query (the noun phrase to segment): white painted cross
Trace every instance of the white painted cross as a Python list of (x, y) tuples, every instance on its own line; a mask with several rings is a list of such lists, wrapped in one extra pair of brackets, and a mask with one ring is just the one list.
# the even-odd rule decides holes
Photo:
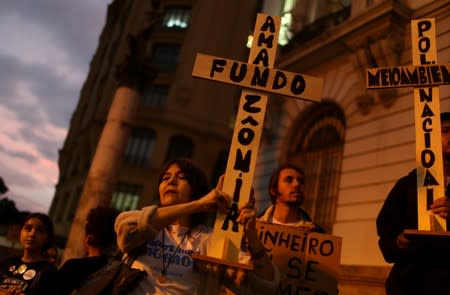
[(240, 86), (261, 91), (242, 90), (240, 103), (234, 129), (224, 180), (223, 191), (233, 197), (233, 203), (227, 214), (218, 214), (216, 218), (211, 245), (207, 252), (207, 256), (216, 259), (237, 263), (242, 237), (242, 229), (236, 221), (239, 206), (246, 204), (249, 200), (262, 130), (267, 102), (267, 95), (260, 92), (269, 92), (315, 102), (320, 101), (322, 92), (322, 80), (304, 75), (273, 69), (276, 53), (280, 22), (280, 18), (263, 14), (258, 14), (255, 26), (253, 42), (247, 63), (201, 54), (197, 54), (192, 76)]
[(430, 207), (434, 200), (444, 196), (444, 181), (442, 151), (439, 88), (434, 86), (450, 84), (450, 64), (437, 65), (437, 56), (435, 34), (435, 23), (434, 19), (411, 20), (413, 66), (394, 67), (388, 68), (368, 69), (366, 73), (367, 83), (367, 88), (414, 87), (416, 146), (416, 152), (418, 216), (418, 229), (438, 232), (447, 231), (445, 219), (431, 213)]

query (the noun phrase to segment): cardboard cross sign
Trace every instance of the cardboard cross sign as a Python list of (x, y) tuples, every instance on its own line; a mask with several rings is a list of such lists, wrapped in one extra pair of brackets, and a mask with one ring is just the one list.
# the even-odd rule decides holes
[(430, 207), (434, 200), (444, 196), (444, 181), (442, 151), (439, 88), (431, 86), (450, 84), (450, 64), (437, 65), (437, 56), (435, 34), (435, 23), (434, 19), (411, 20), (413, 66), (372, 69), (368, 69), (366, 73), (367, 88), (372, 89), (376, 88), (403, 87), (414, 86), (416, 145), (416, 152), (418, 216), (418, 229), (438, 232), (447, 231), (445, 219), (431, 213)]
[[(267, 101), (267, 95), (255, 91), (243, 90), (241, 96), (224, 178), (223, 191), (233, 197), (233, 203), (227, 214), (218, 214), (216, 218), (211, 245), (207, 252), (207, 256), (216, 259), (237, 263), (242, 239), (242, 228), (237, 224), (238, 207), (246, 204), (249, 200), (264, 119)], [(247, 63), (201, 54), (197, 54), (192, 76), (240, 86), (265, 92), (270, 92), (311, 101), (320, 101), (322, 89), (322, 80), (317, 78), (278, 70), (272, 68), (275, 60), (280, 22), (280, 17), (275, 17), (263, 14), (258, 14), (255, 26), (253, 42)]]

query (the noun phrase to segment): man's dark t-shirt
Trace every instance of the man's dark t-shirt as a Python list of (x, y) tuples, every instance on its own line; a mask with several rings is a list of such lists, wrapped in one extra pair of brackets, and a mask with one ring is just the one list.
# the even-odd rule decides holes
[(108, 262), (108, 258), (105, 256), (96, 256), (94, 257), (89, 257), (74, 259), (69, 260), (64, 263), (59, 270), (59, 291), (58, 293), (62, 295), (69, 294), (74, 290), (79, 289), (82, 285), (85, 280), (94, 273), (104, 267)]

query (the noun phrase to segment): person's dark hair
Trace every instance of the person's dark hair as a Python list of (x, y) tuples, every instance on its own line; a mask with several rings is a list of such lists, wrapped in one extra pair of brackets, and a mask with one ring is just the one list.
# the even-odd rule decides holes
[(87, 222), (85, 226), (85, 234), (93, 236), (88, 241), (89, 245), (93, 247), (98, 248), (102, 250), (106, 250), (112, 246), (116, 245), (116, 234), (114, 230), (114, 225), (116, 218), (119, 213), (116, 209), (109, 207), (105, 207), (99, 206), (90, 210), (87, 216)]
[(27, 221), (33, 218), (39, 219), (43, 224), (46, 232), (47, 234), (47, 241), (43, 246), (41, 250), (41, 252), (45, 255), (48, 249), (53, 246), (54, 240), (54, 230), (53, 223), (49, 216), (45, 214), (41, 213), (31, 213), (23, 219), (22, 223), (21, 224), (20, 229), (21, 231), (23, 227)]
[(275, 204), (276, 202), (277, 197), (278, 193), (278, 186), (279, 176), (282, 170), (288, 169), (292, 169), (296, 170), (300, 174), (304, 175), (304, 173), (302, 169), (297, 166), (293, 164), (287, 163), (280, 165), (273, 173), (270, 179), (268, 189), (269, 194), (271, 198), (272, 204)]
[[(181, 171), (185, 174), (187, 182), (188, 182), (191, 188), (191, 196), (190, 196), (192, 200), (197, 200), (199, 199), (208, 193), (210, 189), (208, 180), (206, 174), (190, 160), (185, 158), (171, 160), (166, 163), (158, 180), (158, 187), (161, 182), (164, 175), (171, 165), (175, 164), (179, 167)], [(206, 224), (208, 218), (208, 214), (202, 213), (196, 213), (191, 216), (191, 227), (194, 227), (200, 224)]]
[(441, 112), (440, 116), (441, 122), (443, 122), (450, 121), (450, 112)]

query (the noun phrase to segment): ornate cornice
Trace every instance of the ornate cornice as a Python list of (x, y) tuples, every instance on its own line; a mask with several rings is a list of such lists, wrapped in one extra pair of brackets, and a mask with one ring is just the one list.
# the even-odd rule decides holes
[[(290, 50), (282, 52), (277, 68), (290, 68), (294, 67), (298, 70), (306, 70), (319, 64), (342, 53), (354, 52), (360, 48), (365, 47), (369, 40), (376, 40), (383, 39), (392, 34), (396, 35), (402, 32), (409, 21), (411, 11), (403, 4), (398, 1), (391, 0), (385, 1), (369, 9), (365, 12), (355, 16), (351, 16), (347, 21), (330, 29), (323, 32), (304, 44), (299, 44), (295, 46), (290, 46)], [(395, 37), (387, 40), (396, 41)]]

